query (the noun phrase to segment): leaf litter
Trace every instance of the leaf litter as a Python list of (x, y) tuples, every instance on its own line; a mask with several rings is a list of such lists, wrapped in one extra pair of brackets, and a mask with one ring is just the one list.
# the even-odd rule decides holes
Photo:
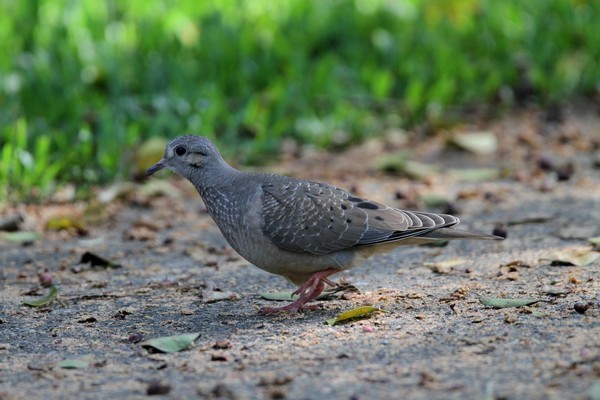
[(156, 338), (147, 340), (140, 343), (141, 347), (151, 348), (159, 351), (165, 353), (172, 353), (181, 351), (186, 349), (192, 345), (192, 343), (200, 337), (200, 333), (188, 333), (190, 334), (185, 334), (163, 337)]
[(567, 249), (562, 249), (554, 252), (542, 259), (551, 261), (551, 265), (562, 266), (586, 266), (591, 264), (600, 259), (600, 252), (596, 252), (589, 248), (569, 248)]
[(370, 306), (363, 306), (343, 312), (339, 314), (334, 318), (330, 319), (326, 321), (329, 326), (333, 326), (339, 323), (344, 322), (348, 322), (351, 320), (368, 317), (375, 312), (385, 312), (381, 309), (376, 307)]
[(510, 308), (515, 307), (515, 308), (532, 305), (546, 300), (540, 299), (528, 299), (506, 298), (479, 298), (480, 303), (487, 307), (496, 308)]

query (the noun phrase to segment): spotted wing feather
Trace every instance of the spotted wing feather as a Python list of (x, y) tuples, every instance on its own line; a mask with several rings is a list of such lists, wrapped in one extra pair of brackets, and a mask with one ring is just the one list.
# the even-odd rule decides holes
[(379, 203), (356, 197), (341, 189), (327, 184), (287, 178), (285, 181), (276, 182), (263, 186), (262, 205), (263, 233), (282, 249), (297, 252), (308, 252), (314, 254), (325, 254), (361, 245), (367, 245), (404, 239), (425, 234), (439, 228), (458, 224), (458, 219), (448, 215), (405, 211), (389, 207)]

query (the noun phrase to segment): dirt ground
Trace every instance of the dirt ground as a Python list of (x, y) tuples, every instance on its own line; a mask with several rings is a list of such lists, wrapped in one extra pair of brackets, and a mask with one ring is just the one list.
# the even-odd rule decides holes
[[(55, 201), (50, 204), (6, 206), (0, 216), (23, 215), (23, 231), (36, 231), (43, 236), (32, 243), (16, 244), (0, 237), (0, 400), (32, 398), (65, 399), (141, 398), (152, 395), (174, 398), (270, 399), (388, 399), (600, 399), (600, 259), (588, 239), (600, 235), (600, 119), (597, 112), (574, 112), (568, 109), (559, 117), (533, 111), (491, 122), (459, 127), (432, 137), (419, 135), (410, 141), (399, 131), (339, 153), (329, 154), (287, 144), (281, 161), (265, 170), (334, 183), (365, 197), (402, 208), (452, 212), (460, 217), (464, 228), (508, 234), (504, 242), (456, 241), (443, 246), (403, 247), (369, 260), (364, 266), (335, 275), (359, 289), (337, 293), (319, 302), (321, 309), (294, 315), (259, 315), (258, 308), (274, 304), (259, 297), (258, 293), (291, 290), (287, 281), (251, 266), (228, 247), (189, 184), (168, 174), (134, 185), (120, 185), (98, 190), (98, 200), (89, 204)], [(414, 178), (377, 171), (378, 161), (410, 145), (414, 160), (441, 167), (438, 171)], [(454, 132), (492, 131), (498, 139), (498, 148), (490, 154), (479, 155), (446, 146), (447, 140)], [(153, 353), (139, 344), (140, 340), (196, 332), (201, 335), (189, 349), (171, 354)], [(325, 321), (346, 310), (365, 305), (380, 307), (385, 312), (329, 327)], [(39, 308), (21, 304), (44, 294), (38, 275), (45, 270), (59, 291), (58, 300)], [(502, 176), (484, 181), (460, 178), (449, 171), (455, 167), (496, 168)], [(479, 298), (540, 299), (534, 305), (499, 309), (483, 306)], [(80, 263), (86, 251), (121, 265), (117, 268)], [(62, 230), (50, 230), (46, 224), (60, 216), (73, 217), (83, 225), (69, 224)], [(62, 368), (58, 363), (74, 359), (86, 362), (75, 369)], [(564, 261), (574, 253), (588, 257), (588, 261)], [(217, 294), (226, 300), (212, 302)]]

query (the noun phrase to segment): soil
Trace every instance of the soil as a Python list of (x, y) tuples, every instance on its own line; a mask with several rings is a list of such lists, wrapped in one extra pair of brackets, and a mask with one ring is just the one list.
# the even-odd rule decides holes
[[(70, 196), (67, 189), (46, 205), (6, 205), (0, 216), (23, 215), (21, 230), (41, 233), (41, 239), (22, 244), (0, 239), (0, 399), (47, 398), (65, 399), (142, 398), (151, 395), (180, 398), (269, 399), (388, 399), (600, 399), (600, 257), (587, 239), (600, 236), (600, 119), (597, 112), (565, 111), (560, 118), (550, 118), (541, 111), (530, 111), (493, 121), (452, 128), (432, 136), (394, 132), (336, 154), (319, 152), (288, 143), (277, 164), (264, 169), (336, 184), (362, 196), (402, 208), (450, 212), (460, 216), (464, 228), (507, 235), (504, 241), (456, 241), (440, 246), (406, 246), (370, 259), (364, 266), (334, 276), (354, 286), (317, 302), (321, 309), (295, 314), (260, 315), (258, 309), (275, 304), (260, 297), (257, 293), (293, 290), (283, 278), (263, 272), (239, 257), (224, 241), (190, 184), (167, 173), (160, 179), (99, 189), (92, 202), (62, 201)], [(375, 167), (381, 159), (409, 147), (412, 160), (438, 166), (439, 170), (412, 177), (384, 173)], [(499, 146), (490, 154), (475, 154), (447, 146), (448, 138), (458, 132), (493, 131)], [(140, 344), (140, 340), (195, 332), (201, 335), (189, 349), (169, 354), (155, 353)], [(368, 304), (384, 311), (329, 327), (326, 321), (345, 311)], [(450, 168), (495, 168), (502, 176), (484, 181), (458, 179)], [(39, 285), (51, 279), (59, 291), (58, 299), (42, 307), (25, 307), (24, 300), (38, 299), (49, 290)], [(525, 307), (487, 308), (481, 298), (535, 299), (540, 301)], [(119, 265), (95, 265), (80, 263), (86, 251)], [(60, 361), (79, 360), (78, 368), (62, 368)], [(61, 227), (50, 228), (57, 217), (66, 217)]]

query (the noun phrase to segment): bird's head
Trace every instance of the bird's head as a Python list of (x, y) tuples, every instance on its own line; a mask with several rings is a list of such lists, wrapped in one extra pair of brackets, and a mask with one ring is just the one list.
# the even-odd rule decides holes
[(146, 175), (149, 176), (162, 169), (167, 168), (191, 181), (194, 174), (206, 168), (213, 166), (217, 166), (224, 162), (217, 148), (209, 139), (199, 136), (186, 135), (177, 137), (170, 141), (165, 150), (164, 157), (147, 170)]

